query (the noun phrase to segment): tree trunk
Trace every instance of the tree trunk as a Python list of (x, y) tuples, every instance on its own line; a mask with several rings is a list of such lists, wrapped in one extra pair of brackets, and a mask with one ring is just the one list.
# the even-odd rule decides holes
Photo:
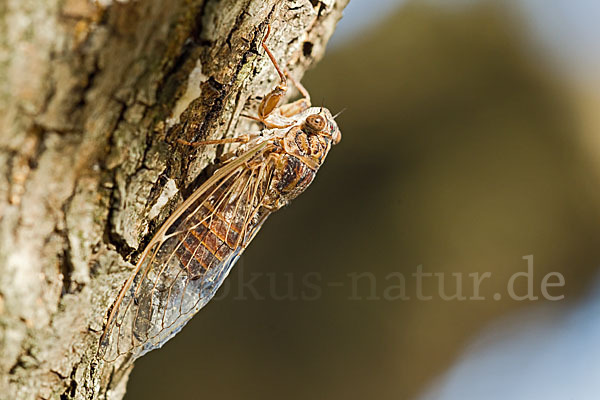
[(242, 111), (252, 113), (257, 104), (254, 96), (266, 94), (278, 80), (275, 70), (259, 46), (269, 22), (273, 30), (267, 45), (297, 79), (320, 57), (347, 0), (211, 0), (97, 0), (5, 0), (0, 5), (0, 399), (118, 399), (123, 396), (129, 371), (95, 357), (108, 310), (144, 245), (177, 204), (206, 177), (201, 171), (215, 159), (215, 146), (199, 149), (175, 143), (176, 137), (190, 141), (236, 135), (249, 128), (250, 122), (238, 119)]

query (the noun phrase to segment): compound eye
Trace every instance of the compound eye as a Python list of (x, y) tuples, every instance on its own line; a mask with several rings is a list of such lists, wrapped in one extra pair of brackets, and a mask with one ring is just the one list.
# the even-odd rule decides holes
[(308, 133), (317, 133), (323, 131), (326, 127), (326, 121), (324, 117), (318, 114), (312, 114), (306, 118), (306, 127), (308, 131)]

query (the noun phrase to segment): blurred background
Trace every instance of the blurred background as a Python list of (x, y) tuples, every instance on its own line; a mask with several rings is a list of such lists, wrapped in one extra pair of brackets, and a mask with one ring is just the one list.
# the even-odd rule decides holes
[[(600, 284), (596, 284), (600, 265), (600, 138), (599, 131), (600, 3), (594, 0), (434, 1), (352, 0), (324, 58), (303, 80), (316, 104), (322, 103), (334, 112), (348, 108), (338, 119), (344, 137), (333, 150), (312, 186), (290, 206), (271, 216), (216, 298), (160, 351), (154, 351), (136, 362), (126, 398), (245, 399), (597, 399), (600, 395)], [(565, 285), (548, 290), (558, 301), (546, 301), (540, 284), (550, 272), (561, 273)], [(509, 281), (518, 272), (529, 274), (513, 280), (516, 294), (529, 293), (538, 300), (518, 300), (506, 294)], [(475, 294), (469, 274), (490, 274)], [(418, 272), (443, 274), (423, 279), (421, 289), (412, 275)], [(417, 299), (418, 290), (431, 300)], [(466, 299), (449, 298), (458, 293)]]

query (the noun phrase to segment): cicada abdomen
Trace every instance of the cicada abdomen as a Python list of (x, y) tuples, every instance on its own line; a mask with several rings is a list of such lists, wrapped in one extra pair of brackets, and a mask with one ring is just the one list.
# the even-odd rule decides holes
[(159, 347), (182, 328), (189, 319), (212, 298), (238, 258), (270, 212), (263, 204), (272, 168), (267, 164), (248, 165), (247, 161), (254, 155), (262, 156), (264, 144), (222, 168), (167, 220), (143, 253), (136, 267), (136, 272), (126, 283), (115, 303), (101, 341), (100, 353), (106, 360), (115, 360), (119, 355), (131, 353), (137, 358), (152, 349)]

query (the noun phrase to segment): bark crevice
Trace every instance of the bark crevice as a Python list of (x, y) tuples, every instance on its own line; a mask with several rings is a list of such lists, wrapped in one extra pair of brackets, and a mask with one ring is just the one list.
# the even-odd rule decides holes
[(109, 306), (131, 270), (136, 257), (177, 204), (208, 176), (206, 169), (218, 155), (215, 148), (198, 149), (177, 144), (176, 139), (195, 140), (228, 136), (251, 129), (252, 122), (239, 118), (242, 111), (251, 113), (257, 102), (251, 98), (266, 94), (278, 79), (269, 59), (262, 54), (260, 43), (269, 22), (275, 31), (268, 40), (271, 49), (297, 79), (320, 57), (347, 0), (251, 0), (240, 2), (235, 0), (113, 1), (68, 0), (45, 2), (13, 2), (0, 8), (0, 197), (0, 395), (12, 399), (118, 399), (123, 396), (129, 371), (95, 358), (98, 342)]

